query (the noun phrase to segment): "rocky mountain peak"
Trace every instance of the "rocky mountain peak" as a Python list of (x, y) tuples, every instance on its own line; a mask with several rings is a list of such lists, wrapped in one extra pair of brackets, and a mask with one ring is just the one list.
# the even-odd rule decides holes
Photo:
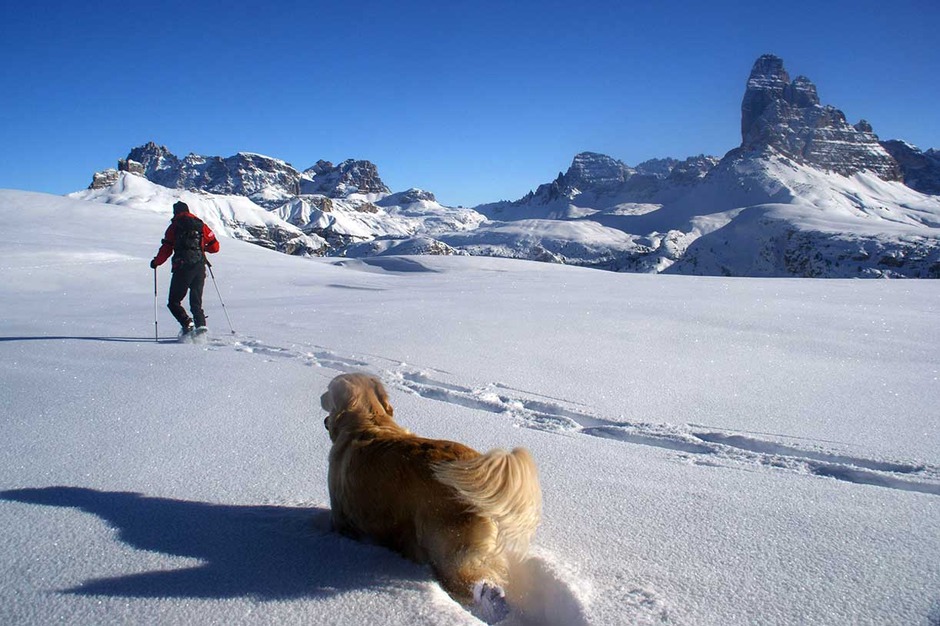
[(144, 145), (132, 149), (128, 155), (127, 159), (135, 161), (139, 163), (152, 162), (164, 160), (179, 161), (165, 146), (159, 146), (155, 143), (151, 141)]
[(437, 202), (435, 195), (431, 192), (417, 188), (411, 188), (405, 191), (392, 194), (375, 203), (379, 206), (405, 206), (421, 202)]
[(376, 166), (371, 161), (349, 159), (334, 167), (331, 162), (320, 160), (312, 167), (304, 171), (301, 183), (301, 193), (325, 195), (331, 197), (342, 197), (351, 193), (390, 193), (390, 190), (381, 179)]
[(895, 140), (891, 140), (880, 143), (898, 163), (902, 172), (904, 183), (911, 188), (926, 194), (940, 195), (940, 152), (933, 149), (923, 151), (907, 142)]
[[(181, 159), (167, 149), (152, 142), (132, 149), (126, 158), (118, 161), (118, 171), (125, 171), (141, 176), (159, 185), (173, 189), (198, 190), (221, 195), (239, 195), (248, 197), (258, 204), (270, 208), (283, 203), (285, 199), (298, 193), (300, 174), (291, 166), (283, 161), (255, 153), (242, 152), (230, 157), (207, 156), (191, 153)], [(112, 178), (107, 171), (96, 175), (91, 188), (98, 188)]]
[(216, 194), (245, 196), (262, 206), (273, 209), (302, 193), (322, 195), (337, 198), (356, 192), (369, 193), (388, 193), (389, 189), (382, 182), (375, 165), (368, 161), (350, 159), (336, 166), (328, 161), (321, 160), (302, 174), (285, 161), (252, 152), (241, 152), (229, 157), (207, 156), (191, 153), (181, 160), (164, 146), (150, 142), (131, 150), (126, 158), (118, 161), (118, 169), (96, 173), (90, 188), (101, 188), (113, 183), (118, 171), (132, 172), (162, 186), (174, 189), (199, 190)]
[(306, 175), (311, 177), (328, 173), (334, 169), (334, 166), (332, 162), (320, 159), (317, 163), (303, 172)]
[(142, 175), (149, 180), (166, 187), (175, 188), (179, 187), (181, 162), (179, 158), (174, 155), (164, 146), (159, 146), (151, 141), (144, 145), (132, 149), (125, 159), (118, 160), (118, 171), (127, 171)]
[(715, 157), (702, 154), (697, 156), (690, 157), (683, 161), (676, 163), (672, 168), (667, 179), (669, 182), (682, 185), (688, 185), (693, 184), (701, 180), (716, 167), (720, 160)]
[(816, 86), (806, 76), (798, 76), (788, 87), (784, 95), (785, 99), (797, 107), (804, 108), (816, 106), (820, 104)]
[(660, 159), (651, 159), (638, 164), (634, 168), (637, 174), (648, 176), (652, 176), (661, 179), (667, 178), (675, 167), (681, 162), (677, 159), (668, 157)]
[(582, 152), (575, 156), (570, 167), (564, 176), (564, 182), (568, 187), (583, 189), (589, 188), (593, 190), (601, 191), (618, 187), (635, 174), (634, 170), (620, 161), (602, 154), (590, 152)]
[(842, 111), (828, 105), (821, 105), (815, 84), (805, 77), (800, 76), (791, 81), (781, 59), (773, 55), (762, 55), (755, 63), (750, 74), (742, 104), (742, 148), (749, 151), (762, 151), (770, 148), (799, 162), (846, 175), (868, 170), (886, 180), (899, 180), (901, 176), (897, 163), (880, 144), (869, 123), (863, 121), (853, 126), (848, 124)]

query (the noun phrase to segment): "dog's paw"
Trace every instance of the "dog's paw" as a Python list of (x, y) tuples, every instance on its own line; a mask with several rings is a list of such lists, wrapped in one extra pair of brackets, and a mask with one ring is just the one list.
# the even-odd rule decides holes
[(489, 624), (495, 624), (505, 619), (510, 614), (510, 609), (505, 597), (505, 592), (500, 586), (484, 581), (479, 581), (474, 585), (473, 594), (474, 603), (473, 612), (478, 618)]

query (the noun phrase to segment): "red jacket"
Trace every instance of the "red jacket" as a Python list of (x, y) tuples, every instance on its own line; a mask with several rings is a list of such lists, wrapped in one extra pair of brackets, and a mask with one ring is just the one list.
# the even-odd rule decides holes
[[(182, 212), (175, 215), (166, 231), (160, 248), (154, 260), (157, 266), (162, 265), (173, 254), (176, 236), (176, 220), (181, 217), (197, 217), (187, 212)], [(204, 222), (203, 224), (202, 251), (209, 253), (216, 253), (220, 250), (220, 245), (213, 232)]]

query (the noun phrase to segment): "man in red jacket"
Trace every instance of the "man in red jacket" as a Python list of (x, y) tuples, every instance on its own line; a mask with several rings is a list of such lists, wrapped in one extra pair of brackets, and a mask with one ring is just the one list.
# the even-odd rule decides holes
[[(182, 333), (188, 333), (197, 328), (204, 331), (206, 327), (206, 319), (202, 307), (202, 297), (206, 274), (205, 270), (206, 260), (205, 253), (217, 253), (220, 248), (219, 243), (211, 229), (197, 217), (189, 212), (188, 205), (178, 200), (173, 206), (174, 216), (166, 231), (160, 248), (156, 256), (150, 263), (151, 268), (155, 269), (162, 264), (172, 255), (172, 277), (169, 291), (168, 308), (182, 327)], [(181, 302), (189, 290), (189, 301), (192, 318), (188, 316)]]

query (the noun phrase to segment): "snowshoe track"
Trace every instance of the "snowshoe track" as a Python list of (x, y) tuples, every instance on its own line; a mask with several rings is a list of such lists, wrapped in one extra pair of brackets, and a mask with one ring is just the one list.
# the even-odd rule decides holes
[[(517, 388), (498, 382), (474, 386), (454, 382), (455, 375), (445, 371), (413, 365), (378, 355), (345, 356), (318, 345), (281, 347), (251, 338), (211, 338), (206, 350), (231, 349), (247, 354), (260, 355), (269, 361), (287, 359), (308, 367), (325, 368), (325, 379), (339, 373), (362, 371), (376, 373), (388, 387), (425, 398), (503, 417), (517, 426), (568, 437), (592, 436), (623, 444), (653, 447), (673, 455), (677, 461), (706, 466), (780, 472), (940, 496), (940, 466), (850, 455), (824, 446), (837, 443), (772, 434), (729, 431), (698, 424), (674, 424), (606, 418), (585, 404)], [(593, 593), (589, 582), (534, 546), (529, 558), (511, 574), (516, 586), (506, 589), (511, 611), (502, 626), (586, 626), (591, 623), (590, 600)], [(627, 579), (616, 589), (621, 596), (622, 616), (635, 624), (673, 624), (671, 609), (654, 592)]]
[[(453, 376), (444, 371), (421, 367), (416, 369), (398, 360), (372, 355), (356, 358), (343, 356), (318, 345), (311, 350), (295, 346), (288, 348), (273, 346), (251, 338), (232, 339), (213, 338), (208, 349), (231, 347), (238, 351), (273, 358), (294, 359), (308, 366), (320, 367), (343, 373), (358, 371), (381, 372), (380, 377), (387, 386), (433, 400), (504, 416), (518, 426), (568, 436), (587, 435), (629, 444), (653, 447), (673, 452), (682, 460), (698, 464), (733, 468), (777, 470), (853, 483), (940, 496), (940, 467), (900, 460), (869, 458), (844, 454), (824, 447), (817, 441), (811, 445), (787, 444), (757, 436), (692, 424), (681, 425), (607, 418), (593, 413), (583, 404), (515, 388), (496, 382), (475, 387), (442, 380)], [(774, 436), (786, 439), (800, 439), (783, 435)]]

